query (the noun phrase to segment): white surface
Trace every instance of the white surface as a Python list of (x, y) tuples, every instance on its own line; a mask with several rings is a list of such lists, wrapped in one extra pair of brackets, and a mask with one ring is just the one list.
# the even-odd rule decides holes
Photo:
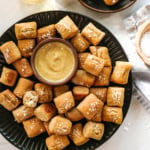
[[(101, 23), (109, 29), (116, 37), (120, 42), (127, 54), (134, 50), (133, 46), (131, 42), (127, 36), (122, 20), (126, 17), (130, 15), (142, 6), (148, 3), (150, 0), (139, 0), (131, 7), (119, 13), (111, 14), (102, 14), (95, 12), (83, 7), (77, 0), (43, 0), (44, 2), (40, 5), (27, 5), (21, 2), (23, 0), (0, 0), (0, 35), (13, 24), (19, 20), (31, 14), (42, 11), (49, 10), (58, 10), (58, 9), (75, 11), (93, 18)], [(132, 98), (131, 106), (127, 115), (123, 123), (117, 132), (105, 143), (96, 150), (113, 150), (111, 149), (120, 150), (150, 150), (150, 141), (149, 143), (150, 135), (150, 115), (141, 104), (137, 101), (135, 97)], [(16, 150), (18, 149), (11, 144), (0, 135), (0, 149)], [(136, 52), (135, 55), (136, 57)]]

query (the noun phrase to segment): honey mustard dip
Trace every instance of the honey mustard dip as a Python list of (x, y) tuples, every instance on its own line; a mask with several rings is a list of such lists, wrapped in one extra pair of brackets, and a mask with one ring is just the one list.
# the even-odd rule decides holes
[(70, 51), (70, 47), (65, 44), (61, 42), (54, 41), (52, 42), (47, 43), (40, 47), (36, 53), (34, 60), (35, 68), (38, 73), (43, 79), (51, 82), (55, 82), (65, 80), (72, 72), (75, 66), (75, 58), (71, 50)]

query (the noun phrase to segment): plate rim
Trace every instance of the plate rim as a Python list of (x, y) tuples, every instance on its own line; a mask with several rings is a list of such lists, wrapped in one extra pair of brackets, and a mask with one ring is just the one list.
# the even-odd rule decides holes
[(100, 13), (116, 13), (122, 11), (126, 9), (135, 3), (137, 0), (133, 0), (128, 4), (120, 8), (113, 10), (105, 10), (97, 9), (91, 6), (84, 2), (82, 1), (84, 0), (78, 0), (83, 6), (93, 11)]

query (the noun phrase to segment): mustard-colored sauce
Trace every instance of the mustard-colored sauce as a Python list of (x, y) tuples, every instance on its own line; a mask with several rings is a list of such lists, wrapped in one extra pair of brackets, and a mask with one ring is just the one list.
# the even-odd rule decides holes
[(67, 78), (71, 73), (75, 65), (75, 59), (73, 53), (71, 52), (69, 47), (64, 44), (60, 42), (50, 42), (52, 43), (48, 43), (39, 48), (35, 56), (35, 67), (40, 76), (44, 78), (45, 80), (55, 82), (63, 80)]

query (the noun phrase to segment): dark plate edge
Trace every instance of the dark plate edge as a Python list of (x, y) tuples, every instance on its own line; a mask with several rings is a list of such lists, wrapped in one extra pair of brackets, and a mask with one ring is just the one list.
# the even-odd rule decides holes
[(81, 0), (78, 0), (82, 5), (89, 9), (99, 13), (115, 13), (123, 10), (126, 9), (135, 3), (137, 0), (133, 0), (128, 4), (125, 6), (115, 10), (102, 10), (94, 8), (89, 5), (85, 3)]

